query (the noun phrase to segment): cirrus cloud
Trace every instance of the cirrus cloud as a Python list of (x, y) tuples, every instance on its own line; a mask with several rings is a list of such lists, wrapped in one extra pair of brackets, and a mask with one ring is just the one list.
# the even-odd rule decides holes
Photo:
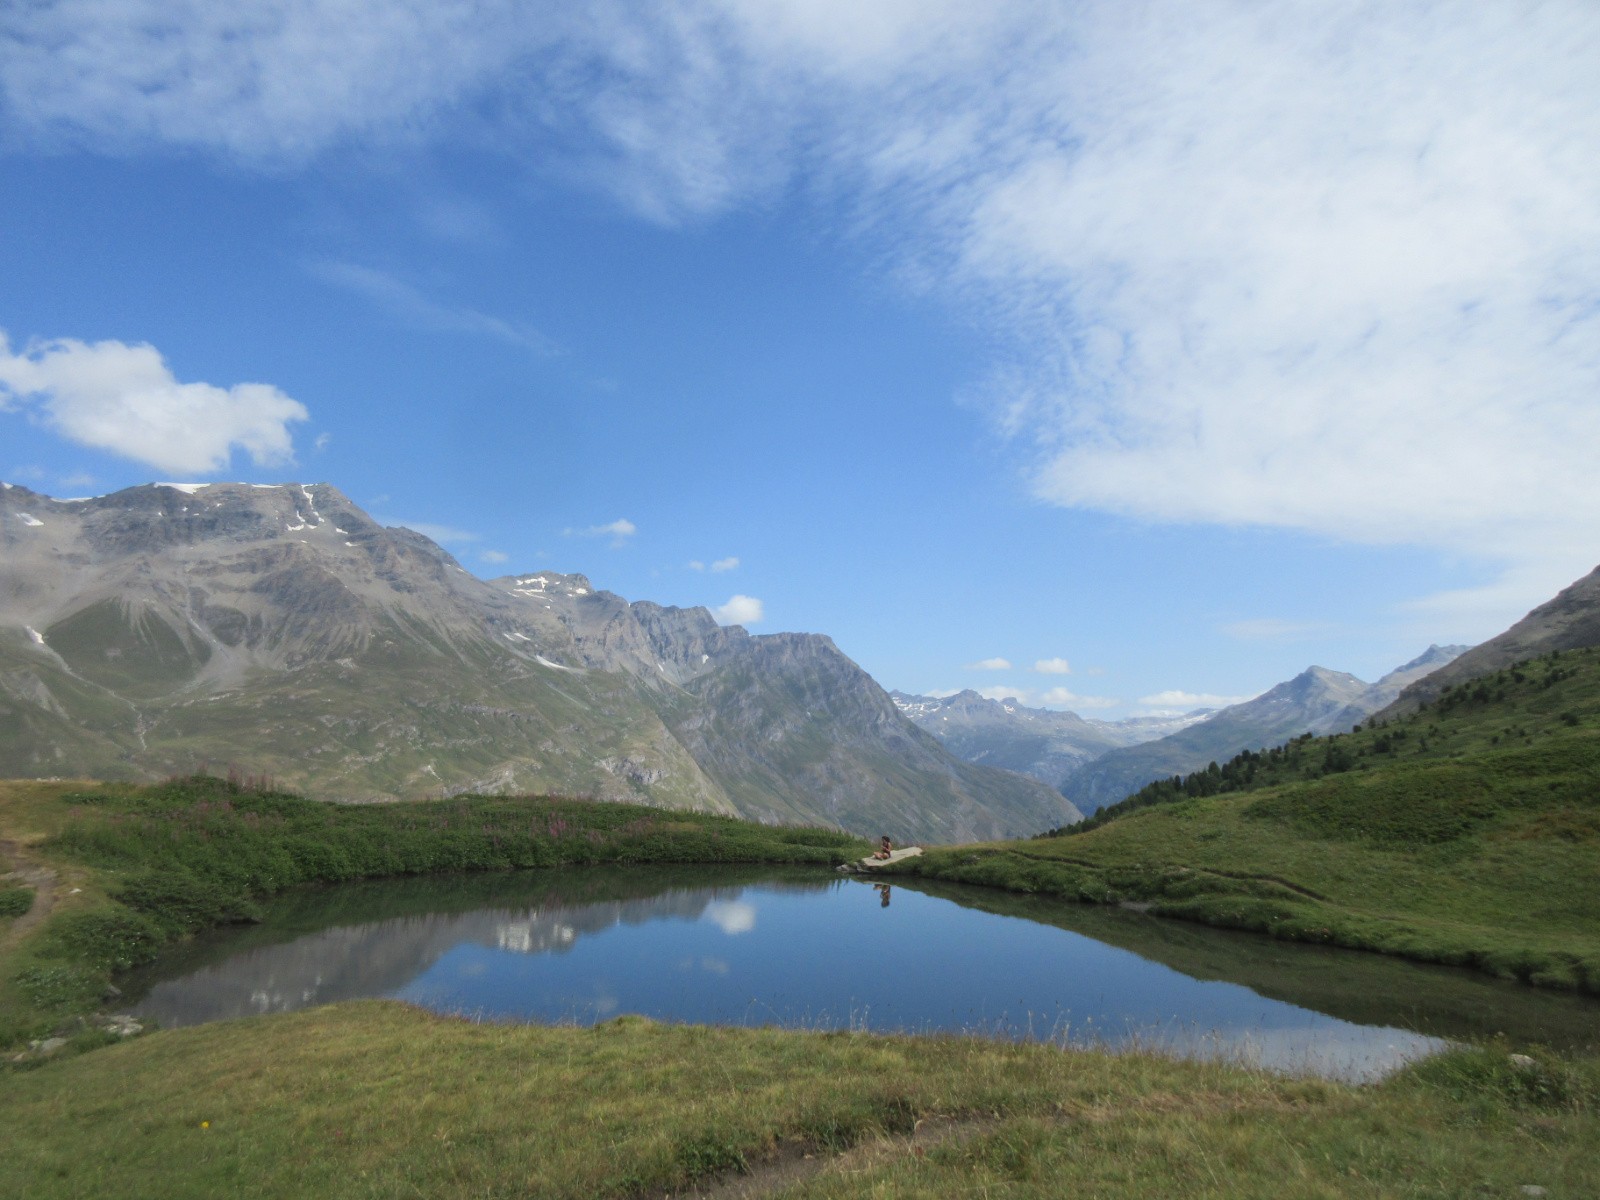
[(567, 537), (608, 538), (612, 549), (621, 548), (628, 544), (628, 540), (637, 533), (637, 525), (625, 518), (620, 518), (610, 523), (580, 528), (569, 527), (562, 530), (562, 535)]
[(645, 217), (668, 222), (730, 209), (804, 174), (885, 244), (908, 286), (941, 296), (1011, 349), (979, 397), (1013, 439), (1037, 496), (1054, 503), (1159, 521), (1274, 526), (1350, 541), (1417, 545), (1470, 556), (1502, 572), (1490, 588), (1440, 598), (1439, 610), (1487, 623), (1513, 616), (1592, 566), (1600, 480), (1588, 461), (1600, 439), (1600, 177), (1600, 73), (1593, 70), (1600, 12), (1589, 0), (1480, 0), (1467, 6), (1405, 0), (1266, 6), (1241, 0), (1161, 8), (1115, 0), (850, 4), (845, 0), (595, 0), (564, 7), (417, 1), (254, 0), (229, 6), (130, 0), (116, 5), (17, 5), (0, 20), (0, 114), (18, 137), (125, 148), (161, 143), (212, 148), (233, 159), (301, 161), (355, 139), (446, 138), (493, 119), (493, 145), (611, 192)]
[(1011, 669), (1013, 665), (1007, 658), (996, 656), (983, 659), (966, 665), (966, 669), (986, 671), (1007, 670)]
[(1229, 696), (1206, 693), (1194, 693), (1178, 689), (1172, 689), (1139, 698), (1136, 702), (1142, 706), (1161, 709), (1184, 710), (1199, 708), (1222, 708), (1241, 703), (1254, 698), (1253, 696)]

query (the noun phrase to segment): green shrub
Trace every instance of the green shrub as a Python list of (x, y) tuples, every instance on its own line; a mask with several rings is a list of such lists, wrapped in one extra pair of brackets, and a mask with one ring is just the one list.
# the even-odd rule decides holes
[(117, 906), (110, 908), (67, 914), (56, 918), (50, 925), (41, 949), (47, 957), (62, 958), (104, 972), (123, 970), (152, 960), (166, 937), (159, 925), (147, 916)]
[(35, 896), (34, 889), (23, 887), (0, 888), (0, 919), (21, 917), (31, 910)]
[(1593, 1109), (1600, 1101), (1600, 1080), (1579, 1061), (1568, 1061), (1539, 1048), (1513, 1056), (1501, 1042), (1442, 1053), (1420, 1061), (1406, 1070), (1405, 1077), (1430, 1089), (1440, 1091), (1458, 1101), (1471, 1099), (1488, 1100), (1520, 1107)]

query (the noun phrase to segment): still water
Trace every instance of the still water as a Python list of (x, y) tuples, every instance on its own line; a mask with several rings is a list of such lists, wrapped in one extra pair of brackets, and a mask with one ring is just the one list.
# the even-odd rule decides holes
[(1600, 1027), (1600, 1006), (1453, 972), (1186, 926), (1138, 914), (1095, 910), (976, 889), (886, 886), (814, 872), (635, 867), (378, 882), (299, 893), (277, 902), (264, 923), (198, 940), (129, 982), (141, 998), (132, 1011), (170, 1027), (365, 997), (388, 997), (492, 1021), (591, 1023), (629, 1012), (679, 1022), (984, 1035), (1120, 1047), (1139, 1045), (1352, 1079), (1373, 1078), (1460, 1035), (1497, 1032), (1558, 1044)]

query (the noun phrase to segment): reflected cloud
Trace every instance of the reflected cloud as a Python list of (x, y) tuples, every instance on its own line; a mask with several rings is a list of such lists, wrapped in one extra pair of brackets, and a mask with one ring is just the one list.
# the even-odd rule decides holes
[(731, 936), (750, 932), (756, 925), (756, 910), (751, 904), (741, 901), (719, 901), (712, 902), (705, 906), (704, 916), (721, 928), (724, 933)]

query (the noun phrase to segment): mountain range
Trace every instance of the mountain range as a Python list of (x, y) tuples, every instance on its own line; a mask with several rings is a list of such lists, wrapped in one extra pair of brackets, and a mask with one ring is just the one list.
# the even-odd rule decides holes
[(421, 533), (379, 525), (332, 485), (150, 484), (83, 500), (58, 500), (10, 483), (0, 488), (0, 775), (146, 778), (228, 764), (326, 799), (376, 801), (469, 791), (548, 792), (734, 814), (771, 822), (821, 823), (868, 834), (951, 842), (1027, 834), (1079, 819), (1070, 801), (1038, 781), (959, 759), (902, 715), (887, 693), (822, 634), (755, 635), (718, 624), (706, 609), (666, 607), (597, 590), (584, 575), (541, 572), (481, 581)]
[(889, 693), (904, 715), (938, 738), (959, 758), (1025, 774), (1057, 788), (1071, 772), (1112, 750), (1162, 738), (1205, 719), (1213, 710), (1204, 709), (1175, 716), (1137, 716), (1111, 722), (1082, 717), (1072, 712), (1027, 707), (1013, 698), (989, 699), (970, 689), (944, 697), (917, 696), (895, 691)]
[(1174, 717), (1135, 718), (1116, 722), (1086, 720), (1073, 713), (1027, 708), (1015, 702), (988, 700), (971, 691), (944, 699), (893, 694), (901, 710), (963, 758), (1018, 771), (1056, 786), (1085, 814), (1114, 803), (1153, 780), (1192, 772), (1245, 750), (1273, 746), (1304, 733), (1322, 734), (1348, 727), (1392, 703), (1408, 687), (1461, 656), (1467, 647), (1436, 645), (1371, 685), (1352, 675), (1314, 666), (1249, 701), (1216, 710), (1203, 710)]
[(1223, 762), (1244, 750), (1272, 747), (1304, 733), (1323, 734), (1348, 729), (1390, 703), (1405, 686), (1433, 672), (1462, 653), (1466, 647), (1432, 645), (1421, 655), (1370, 684), (1350, 674), (1313, 665), (1300, 674), (1243, 703), (1220, 709), (1188, 728), (1149, 743), (1109, 752), (1064, 778), (1060, 790), (1086, 813), (1116, 802), (1155, 779), (1186, 774), (1206, 767), (1211, 761)]

